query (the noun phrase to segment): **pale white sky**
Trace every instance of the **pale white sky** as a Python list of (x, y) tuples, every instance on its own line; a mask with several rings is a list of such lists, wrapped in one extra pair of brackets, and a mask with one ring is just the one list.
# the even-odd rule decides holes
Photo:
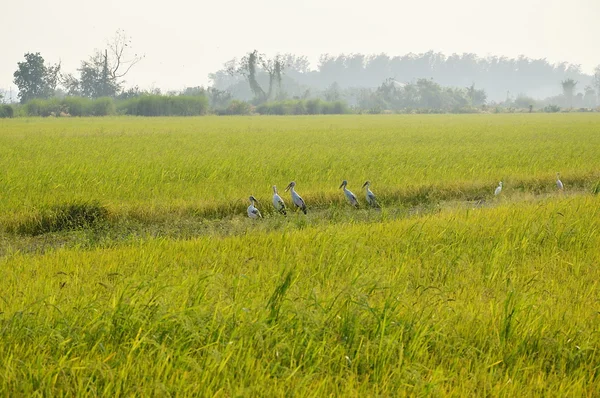
[(0, 88), (7, 89), (12, 85), (13, 75), (25, 52), (40, 52), (48, 63), (62, 62), (64, 72), (74, 72), (82, 59), (86, 59), (97, 48), (102, 48), (120, 27), (132, 38), (133, 50), (147, 57), (127, 76), (127, 86), (138, 84), (143, 88), (156, 87), (166, 90), (208, 84), (208, 74), (220, 68), (225, 61), (255, 49), (270, 55), (280, 52), (309, 56), (315, 67), (319, 54), (355, 53), (399, 55), (411, 52), (439, 51), (446, 54), (472, 52), (482, 56), (488, 55), (525, 56), (582, 64), (584, 72), (590, 73), (600, 62), (598, 40), (600, 36), (600, 0), (411, 0), (373, 0), (367, 1), (345, 0), (224, 0), (220, 1), (186, 0), (157, 1), (153, 0), (36, 0), (20, 1), (3, 1), (0, 28), (2, 39), (0, 63)]

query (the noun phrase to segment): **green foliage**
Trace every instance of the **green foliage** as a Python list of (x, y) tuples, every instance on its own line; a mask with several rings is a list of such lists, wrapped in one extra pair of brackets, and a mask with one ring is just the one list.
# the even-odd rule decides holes
[(220, 115), (249, 115), (252, 111), (252, 106), (246, 102), (237, 100), (232, 100), (229, 104), (225, 109), (216, 109), (216, 113)]
[(537, 106), (537, 102), (534, 98), (521, 94), (517, 96), (517, 98), (513, 101), (512, 105), (517, 108), (523, 109), (527, 109), (531, 106), (534, 108), (538, 107)]
[(345, 102), (341, 101), (337, 101), (329, 102), (318, 99), (312, 99), (310, 100), (289, 100), (265, 103), (256, 107), (256, 112), (260, 114), (273, 115), (286, 115), (329, 114), (346, 114), (351, 112)]
[(0, 104), (0, 118), (10, 118), (14, 117), (14, 109), (11, 105), (5, 104)]
[(42, 99), (35, 99), (31, 100), (24, 105), (26, 116), (39, 116), (43, 117), (54, 116), (60, 115), (64, 108), (62, 101), (57, 98), (51, 98), (46, 100)]
[(103, 98), (93, 99), (77, 97), (66, 97), (62, 99), (54, 98), (44, 100), (36, 99), (28, 102), (24, 107), (26, 116), (39, 116), (43, 117), (52, 116), (103, 116), (114, 115), (116, 111), (114, 101), (110, 98)]
[(560, 112), (561, 108), (557, 105), (548, 105), (542, 110), (547, 113), (555, 113)]
[(402, 84), (392, 79), (387, 79), (375, 92), (363, 91), (360, 95), (358, 106), (362, 109), (370, 110), (369, 113), (380, 113), (385, 110), (390, 110), (408, 113), (470, 113), (477, 110), (472, 105), (485, 103), (486, 95), (484, 91), (475, 89), (474, 85), (466, 89), (462, 89), (442, 86), (430, 79), (418, 79), (416, 83)]
[(60, 65), (48, 66), (44, 65), (44, 60), (40, 53), (25, 53), (25, 62), (18, 62), (18, 69), (14, 73), (14, 83), (19, 89), (18, 96), (22, 104), (36, 98), (50, 98), (54, 93), (60, 71)]
[(199, 95), (191, 96), (180, 95), (176, 96), (148, 95), (142, 95), (142, 96), (131, 98), (118, 104), (120, 113), (139, 116), (193, 116), (206, 114), (208, 110), (208, 99), (204, 96)]
[(114, 115), (116, 111), (115, 103), (112, 98), (106, 97), (98, 98), (94, 100), (89, 101), (88, 111), (88, 115), (93, 116), (101, 116)]

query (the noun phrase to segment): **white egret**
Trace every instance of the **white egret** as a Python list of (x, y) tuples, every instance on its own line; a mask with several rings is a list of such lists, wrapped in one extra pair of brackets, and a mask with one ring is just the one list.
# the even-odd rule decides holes
[(272, 186), (273, 192), (273, 197), (272, 201), (274, 206), (277, 211), (284, 215), (286, 215), (286, 208), (285, 204), (283, 200), (278, 194), (277, 189), (275, 185)]
[(250, 218), (254, 219), (258, 218), (262, 218), (262, 216), (255, 204), (258, 204), (258, 202), (254, 196), (250, 196), (249, 199), (251, 204), (250, 205), (247, 209), (247, 213)]
[(357, 208), (359, 207), (359, 203), (356, 197), (352, 192), (347, 189), (347, 182), (348, 181), (344, 180), (343, 181), (339, 188), (343, 188), (344, 192), (344, 193), (350, 204)]
[(498, 187), (495, 189), (494, 194), (495, 196), (496, 194), (496, 196), (500, 194), (502, 190), (502, 185), (503, 185), (502, 181), (500, 181)]
[(561, 180), (560, 179), (560, 173), (557, 172), (556, 174), (557, 178), (556, 182), (558, 190), (564, 190), (564, 186)]
[(286, 193), (289, 189), (290, 191), (293, 204), (298, 207), (302, 210), (304, 214), (308, 214), (307, 213), (306, 205), (303, 199), (296, 193), (295, 188), (294, 190), (296, 184), (293, 180), (285, 189)]
[(366, 199), (369, 205), (373, 207), (379, 207), (379, 205), (377, 202), (376, 197), (372, 191), (370, 189), (370, 181), (366, 181), (363, 185), (362, 188), (366, 188)]

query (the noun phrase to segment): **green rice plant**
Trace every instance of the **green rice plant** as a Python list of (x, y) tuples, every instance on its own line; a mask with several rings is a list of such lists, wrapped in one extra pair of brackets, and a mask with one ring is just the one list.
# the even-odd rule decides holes
[(7, 230), (10, 232), (22, 235), (30, 235), (34, 236), (46, 233), (72, 230), (76, 229), (93, 227), (106, 220), (108, 216), (108, 210), (97, 203), (87, 203), (69, 203), (61, 205), (56, 205), (40, 211), (35, 214), (26, 216), (13, 224), (9, 224)]
[[(591, 114), (539, 114), (479, 115), (391, 115), (158, 118), (25, 118), (0, 120), (0, 357), (0, 395), (360, 396), (594, 396), (599, 381), (598, 288), (600, 252), (598, 115)], [(284, 188), (292, 179), (308, 206), (308, 215), (294, 210)], [(290, 210), (285, 218), (270, 207), (271, 185), (277, 185)], [(344, 178), (362, 203), (358, 210), (349, 206), (338, 186)], [(382, 209), (367, 208), (361, 186), (368, 178)], [(263, 218), (255, 221), (246, 216), (247, 196), (256, 195)], [(555, 174), (559, 171), (566, 190), (556, 190)], [(492, 194), (499, 181), (505, 182), (501, 195)]]

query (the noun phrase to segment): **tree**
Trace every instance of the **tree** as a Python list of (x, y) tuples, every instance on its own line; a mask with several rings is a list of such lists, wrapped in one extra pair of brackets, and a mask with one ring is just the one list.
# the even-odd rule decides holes
[(472, 83), (472, 85), (466, 88), (467, 92), (467, 95), (471, 102), (471, 105), (476, 106), (480, 106), (485, 105), (487, 97), (485, 90), (481, 89), (476, 89), (474, 83)]
[(570, 78), (569, 79), (563, 80), (561, 83), (563, 91), (563, 94), (567, 102), (570, 107), (573, 107), (573, 99), (576, 86), (578, 82)]
[(591, 108), (595, 107), (597, 103), (596, 100), (596, 91), (592, 85), (587, 85), (584, 90), (585, 92), (584, 96), (583, 101), (585, 107)]
[(334, 81), (323, 93), (324, 99), (327, 101), (336, 101), (340, 100), (341, 96), (340, 92), (342, 92), (338, 83)]
[(48, 98), (52, 96), (56, 87), (60, 70), (60, 64), (49, 66), (45, 66), (43, 57), (39, 53), (25, 53), (25, 62), (18, 62), (18, 69), (14, 73), (14, 82), (19, 89), (18, 97), (21, 103), (25, 103), (34, 98)]
[[(264, 54), (260, 54), (256, 49), (243, 57), (239, 64), (235, 59), (226, 64), (229, 75), (241, 75), (245, 77), (255, 98), (255, 102), (263, 103), (271, 99), (273, 94), (274, 85), (276, 85), (279, 93), (281, 93), (281, 87), (282, 75), (285, 68), (285, 63), (282, 56), (278, 55), (272, 59), (268, 59)], [(258, 75), (261, 71), (267, 74), (268, 78), (268, 89), (266, 92), (258, 81)]]
[(122, 30), (118, 30), (113, 39), (106, 44), (108, 48), (103, 51), (97, 51), (86, 61), (82, 61), (81, 66), (78, 70), (80, 75), (78, 79), (70, 73), (63, 77), (63, 83), (70, 95), (77, 95), (90, 98), (109, 97), (115, 97), (121, 90), (124, 82), (123, 78), (128, 74), (132, 67), (144, 58), (135, 54), (129, 57), (126, 50), (131, 46), (131, 40)]
[(597, 103), (600, 104), (600, 65), (599, 65), (595, 68), (594, 73), (594, 77), (593, 84), (595, 88), (596, 93), (598, 98), (597, 99)]

